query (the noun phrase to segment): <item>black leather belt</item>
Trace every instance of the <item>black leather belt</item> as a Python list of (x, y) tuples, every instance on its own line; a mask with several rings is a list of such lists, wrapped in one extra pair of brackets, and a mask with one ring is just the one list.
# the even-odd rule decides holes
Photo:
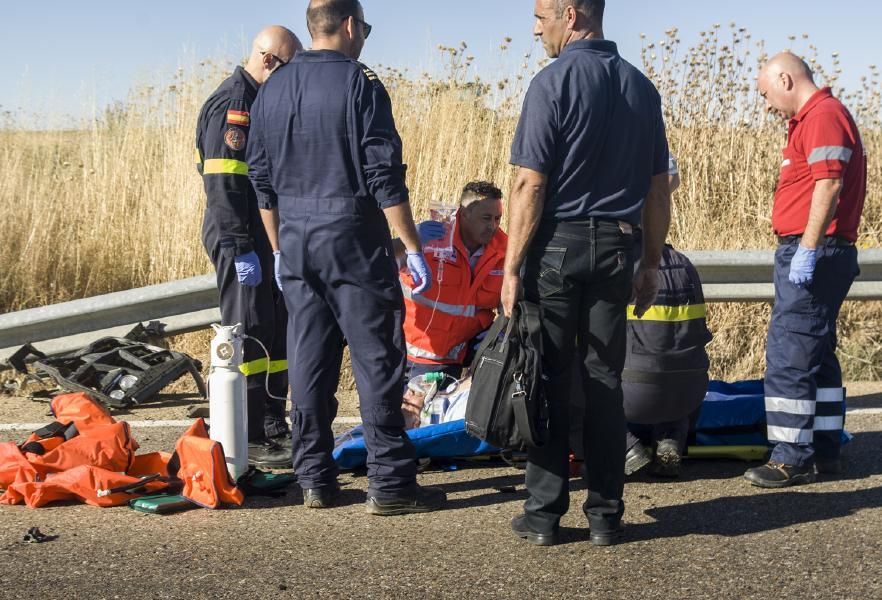
[[(844, 237), (836, 235), (824, 237), (822, 242), (824, 245), (833, 246), (853, 246), (854, 242)], [(786, 245), (797, 243), (801, 240), (802, 235), (791, 235), (789, 236), (778, 236), (778, 244), (788, 244)]]

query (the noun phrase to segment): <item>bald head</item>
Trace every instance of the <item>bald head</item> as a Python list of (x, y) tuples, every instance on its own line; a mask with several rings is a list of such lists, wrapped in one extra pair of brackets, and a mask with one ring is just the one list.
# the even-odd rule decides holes
[(807, 63), (799, 57), (789, 51), (785, 51), (774, 56), (766, 62), (761, 71), (761, 76), (776, 76), (781, 73), (787, 73), (795, 82), (804, 81), (808, 81), (813, 83), (813, 75), (811, 70)]
[(775, 55), (764, 64), (758, 76), (758, 86), (761, 96), (765, 99), (768, 109), (778, 112), (782, 117), (789, 119), (796, 115), (802, 107), (818, 89), (813, 80), (812, 71), (806, 62), (791, 52), (786, 51)]
[(253, 42), (251, 53), (245, 68), (259, 84), (264, 83), (271, 73), (280, 66), (289, 62), (295, 54), (303, 49), (302, 44), (294, 33), (287, 28), (279, 25), (273, 25), (265, 28), (258, 33)]

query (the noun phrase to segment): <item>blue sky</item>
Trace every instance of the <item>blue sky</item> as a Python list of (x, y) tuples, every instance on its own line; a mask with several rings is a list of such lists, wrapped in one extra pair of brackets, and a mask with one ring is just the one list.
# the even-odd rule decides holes
[[(5, 32), (0, 37), (0, 51), (5, 60), (5, 81), (0, 91), (0, 110), (36, 114), (84, 114), (86, 108), (123, 98), (136, 80), (171, 74), (179, 64), (203, 58), (241, 58), (251, 37), (264, 25), (278, 23), (289, 26), (309, 45), (304, 20), (306, 0), (263, 0), (259, 2), (168, 0), (137, 2), (114, 0), (8, 2), (4, 9)], [(792, 45), (799, 52), (807, 48), (800, 35), (807, 33), (826, 61), (832, 52), (840, 52), (844, 86), (853, 87), (871, 64), (882, 63), (882, 3), (860, 0), (832, 3), (822, 0), (721, 2), (693, 0), (607, 0), (605, 31), (608, 38), (617, 41), (624, 56), (639, 66), (642, 32), (651, 40), (662, 40), (664, 30), (677, 26), (684, 45), (694, 43), (700, 30), (733, 21), (750, 31), (754, 40), (764, 39), (770, 52)], [(466, 42), (483, 77), (516, 67), (522, 55), (532, 47), (533, 0), (364, 0), (366, 19), (375, 27), (361, 60), (370, 65), (382, 64), (408, 68), (415, 72), (438, 67), (437, 45)], [(506, 35), (513, 39), (507, 58), (499, 56), (499, 44)], [(787, 36), (797, 35), (797, 42), (791, 43)]]

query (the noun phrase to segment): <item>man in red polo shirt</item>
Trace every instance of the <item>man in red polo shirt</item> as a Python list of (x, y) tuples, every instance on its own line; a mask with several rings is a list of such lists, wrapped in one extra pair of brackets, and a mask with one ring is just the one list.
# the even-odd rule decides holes
[(784, 150), (778, 185), (775, 193), (772, 225), (780, 243), (775, 254), (774, 280), (776, 296), (767, 338), (765, 392), (768, 438), (775, 445), (768, 464), (748, 470), (744, 476), (754, 485), (771, 489), (814, 482), (816, 466), (819, 473), (839, 473), (842, 468), (840, 448), (845, 409), (840, 366), (836, 357), (836, 321), (841, 305), (859, 271), (855, 245), (866, 189), (866, 156), (855, 122), (846, 108), (833, 97), (829, 88), (818, 89), (805, 62), (787, 51), (770, 59), (759, 73), (758, 88), (769, 109), (789, 120), (788, 144)]

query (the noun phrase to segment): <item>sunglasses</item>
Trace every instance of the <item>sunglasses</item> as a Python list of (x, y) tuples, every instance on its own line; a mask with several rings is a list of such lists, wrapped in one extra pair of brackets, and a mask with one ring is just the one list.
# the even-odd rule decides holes
[(367, 39), (372, 31), (372, 26), (362, 19), (358, 18), (354, 16), (352, 18), (357, 22), (361, 24), (363, 28), (364, 32), (364, 38)]

